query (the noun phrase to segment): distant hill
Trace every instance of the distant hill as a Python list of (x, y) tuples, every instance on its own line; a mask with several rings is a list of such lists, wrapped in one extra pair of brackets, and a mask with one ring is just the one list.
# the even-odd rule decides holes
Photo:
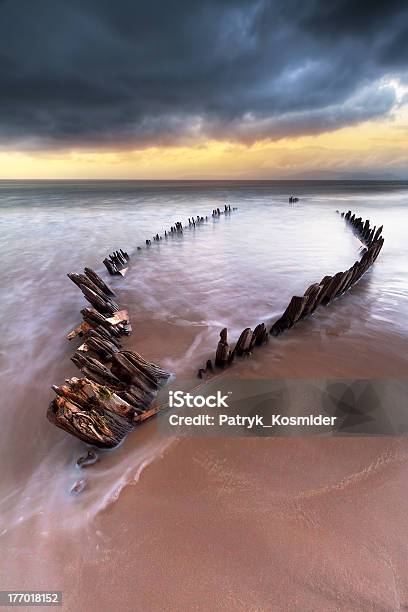
[(350, 172), (334, 171), (329, 170), (327, 171), (318, 171), (302, 172), (286, 176), (287, 179), (310, 180), (404, 180), (403, 178), (392, 173), (377, 173), (354, 171), (356, 172)]

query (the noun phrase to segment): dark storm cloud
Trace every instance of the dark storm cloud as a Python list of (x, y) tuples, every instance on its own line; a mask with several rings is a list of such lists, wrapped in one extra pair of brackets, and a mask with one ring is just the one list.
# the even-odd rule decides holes
[(247, 0), (193, 0), (137, 2), (130, 0), (5, 0), (0, 3), (0, 134), (2, 146), (43, 147), (126, 144), (140, 146), (195, 140), (200, 136), (235, 139), (249, 143), (258, 139), (322, 132), (388, 114), (396, 102), (394, 89), (380, 80), (385, 77), (399, 77), (404, 80), (407, 73), (407, 19), (406, 2), (396, 2), (335, 0), (330, 2), (279, 0), (274, 2)]

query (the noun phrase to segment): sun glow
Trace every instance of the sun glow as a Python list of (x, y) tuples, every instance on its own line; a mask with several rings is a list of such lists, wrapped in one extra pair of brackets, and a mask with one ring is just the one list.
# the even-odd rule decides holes
[[(0, 151), (0, 179), (50, 179), (54, 178), (101, 179), (105, 178), (120, 179), (235, 179), (280, 178), (307, 175), (317, 172), (365, 172), (394, 175), (401, 178), (405, 177), (408, 160), (408, 112), (406, 106), (400, 106), (391, 119), (371, 121), (318, 135), (259, 141), (249, 146), (235, 142), (210, 140), (192, 146), (152, 147), (141, 149), (90, 150), (86, 149), (32, 152), (14, 151)], [(403, 87), (399, 93), (400, 102), (404, 99), (406, 92)]]

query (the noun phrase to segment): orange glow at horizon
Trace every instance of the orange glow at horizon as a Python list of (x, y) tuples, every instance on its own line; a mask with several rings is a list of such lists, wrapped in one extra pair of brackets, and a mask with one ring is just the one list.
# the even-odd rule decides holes
[(408, 113), (401, 110), (393, 119), (367, 122), (358, 126), (348, 127), (319, 135), (258, 142), (250, 146), (232, 142), (211, 140), (192, 146), (152, 147), (143, 149), (88, 150), (46, 151), (27, 152), (21, 151), (0, 151), (0, 179), (213, 179), (276, 179), (317, 172), (364, 172), (400, 175), (408, 165)]

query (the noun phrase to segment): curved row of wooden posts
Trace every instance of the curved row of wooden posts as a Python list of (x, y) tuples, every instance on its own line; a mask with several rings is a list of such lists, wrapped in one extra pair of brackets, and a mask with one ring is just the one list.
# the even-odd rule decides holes
[[(93, 269), (85, 268), (83, 274), (69, 273), (68, 277), (77, 285), (91, 306), (80, 310), (84, 321), (67, 335), (68, 339), (81, 338), (82, 342), (71, 359), (82, 373), (82, 378), (73, 377), (66, 380), (64, 385), (52, 387), (56, 394), (47, 411), (47, 417), (51, 423), (89, 444), (102, 448), (111, 448), (117, 446), (131, 429), (157, 412), (157, 408), (150, 408), (158, 391), (172, 374), (147, 361), (138, 353), (124, 349), (121, 344), (121, 337), (130, 335), (132, 331), (128, 313), (114, 301), (115, 293)], [(131, 258), (123, 249), (113, 253), (103, 261), (110, 274), (124, 276)], [(153, 238), (153, 242), (182, 236), (185, 229), (192, 230), (208, 221), (208, 217), (188, 218), (188, 225), (184, 226), (179, 221), (161, 236), (157, 233)], [(223, 212), (218, 208), (212, 211), (213, 218), (232, 213), (230, 205), (225, 205)], [(87, 457), (80, 458), (78, 466), (94, 462), (94, 455), (89, 452)], [(146, 242), (147, 249), (152, 242), (149, 238)]]
[[(360, 260), (355, 262), (348, 270), (339, 272), (331, 276), (326, 276), (320, 281), (309, 286), (303, 296), (293, 296), (281, 317), (271, 325), (269, 331), (263, 322), (258, 324), (254, 329), (245, 328), (240, 335), (234, 347), (230, 348), (228, 341), (228, 332), (226, 327), (221, 332), (214, 359), (214, 365), (219, 368), (224, 368), (232, 364), (235, 358), (249, 355), (253, 351), (254, 347), (262, 345), (268, 341), (269, 335), (277, 336), (286, 330), (291, 328), (298, 322), (314, 312), (321, 305), (327, 306), (336, 298), (348, 291), (364, 274), (371, 266), (377, 258), (385, 241), (381, 236), (383, 226), (371, 228), (369, 220), (364, 221), (349, 211), (341, 215), (351, 227), (364, 246)], [(198, 371), (199, 379), (214, 372), (212, 360), (208, 359), (205, 367)]]
[[(168, 380), (171, 375), (156, 365), (147, 361), (138, 353), (123, 349), (120, 339), (132, 332), (128, 312), (120, 308), (114, 300), (115, 294), (96, 272), (86, 267), (83, 274), (69, 273), (69, 277), (80, 289), (91, 306), (81, 310), (83, 322), (68, 335), (69, 340), (80, 336), (82, 342), (71, 359), (84, 375), (81, 379), (73, 377), (65, 381), (64, 385), (52, 387), (57, 396), (48, 407), (47, 417), (52, 423), (87, 443), (102, 448), (114, 448), (136, 426), (158, 412), (158, 408), (152, 405), (158, 391)], [(270, 335), (276, 336), (295, 325), (298, 321), (311, 314), (321, 305), (327, 305), (357, 282), (376, 260), (384, 242), (381, 236), (382, 226), (371, 228), (369, 221), (348, 212), (341, 214), (365, 246), (360, 259), (347, 270), (331, 276), (325, 276), (320, 282), (312, 284), (302, 296), (293, 296), (281, 317), (268, 328), (265, 323), (259, 323), (254, 329), (248, 328), (244, 329), (234, 347), (229, 347), (226, 327), (221, 331), (214, 361), (214, 367), (223, 369), (234, 361), (235, 357), (249, 355), (255, 347), (266, 343)], [(104, 263), (111, 274), (124, 274), (130, 259), (127, 253), (121, 250), (113, 253)], [(206, 221), (208, 217), (196, 217), (188, 220), (188, 225), (184, 226), (178, 221), (163, 238), (183, 235), (183, 229), (192, 229)], [(215, 370), (209, 358), (205, 368), (199, 369), (198, 376), (202, 378)], [(231, 213), (231, 207), (226, 205), (224, 211), (213, 210), (212, 217)], [(88, 452), (88, 456), (80, 459), (83, 464), (94, 462), (95, 456)], [(157, 234), (152, 241), (164, 240)], [(146, 248), (152, 244), (150, 240), (146, 240)]]

